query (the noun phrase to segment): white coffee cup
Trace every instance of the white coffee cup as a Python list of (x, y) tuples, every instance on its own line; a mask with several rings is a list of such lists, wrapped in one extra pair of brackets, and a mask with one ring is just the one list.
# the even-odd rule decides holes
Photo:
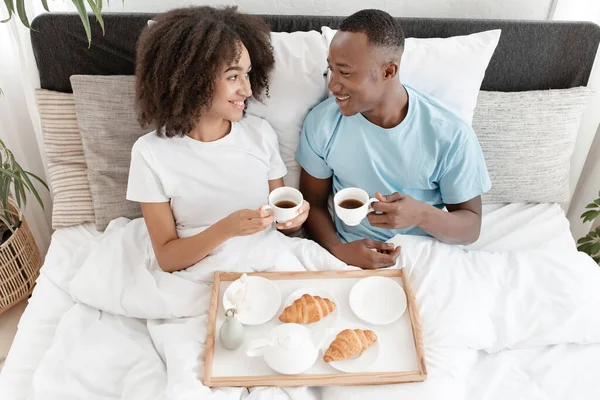
[(274, 217), (277, 222), (282, 223), (286, 222), (298, 216), (299, 214), (299, 210), (303, 203), (303, 197), (300, 191), (291, 187), (287, 187), (283, 186), (276, 189), (271, 192), (268, 199), (269, 201), (268, 205), (263, 206), (261, 209), (266, 210), (271, 210)]
[[(373, 202), (380, 201), (375, 198), (369, 198), (368, 193), (360, 188), (346, 188), (339, 191), (334, 197), (334, 205), (336, 214), (347, 226), (356, 226), (360, 224), (362, 220), (366, 217), (368, 213), (374, 211), (371, 206)], [(349, 206), (358, 206), (352, 208), (344, 207), (344, 205)], [(363, 204), (359, 206), (360, 202)]]

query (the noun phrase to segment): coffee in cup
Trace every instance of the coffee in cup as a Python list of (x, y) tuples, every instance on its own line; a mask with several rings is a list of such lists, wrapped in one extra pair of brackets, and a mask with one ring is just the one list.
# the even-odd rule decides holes
[(369, 198), (368, 193), (360, 188), (346, 188), (339, 191), (334, 197), (334, 206), (336, 214), (346, 225), (351, 226), (359, 225), (362, 220), (366, 217), (368, 213), (373, 211), (371, 204), (378, 201), (376, 198)]
[(271, 192), (268, 199), (269, 203), (261, 208), (264, 210), (270, 210), (278, 223), (284, 223), (294, 218), (299, 215), (299, 210), (303, 203), (303, 197), (300, 191), (291, 187), (287, 187), (283, 186), (276, 189)]

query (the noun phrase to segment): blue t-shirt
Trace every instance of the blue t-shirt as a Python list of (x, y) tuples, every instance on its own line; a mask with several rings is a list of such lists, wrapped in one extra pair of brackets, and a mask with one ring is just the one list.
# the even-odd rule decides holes
[[(305, 119), (296, 158), (305, 171), (316, 178), (327, 179), (333, 175), (333, 194), (347, 187), (363, 188), (372, 198), (377, 191), (385, 195), (395, 192), (403, 193), (441, 209), (447, 204), (455, 204), (467, 201), (488, 191), (491, 185), (482, 151), (474, 132), (468, 124), (432, 98), (404, 84), (408, 94), (408, 111), (404, 120), (396, 127), (385, 129), (370, 122), (360, 113), (346, 118), (340, 113), (334, 97), (330, 97), (312, 109)], [(428, 235), (416, 226), (401, 230), (395, 230), (373, 227), (365, 217), (359, 226), (349, 227), (336, 217), (335, 226), (341, 240), (347, 242), (365, 238), (385, 241), (399, 233), (418, 235)]]

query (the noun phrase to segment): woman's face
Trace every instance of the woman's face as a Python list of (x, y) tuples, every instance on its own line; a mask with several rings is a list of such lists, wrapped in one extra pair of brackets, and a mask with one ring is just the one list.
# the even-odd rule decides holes
[(211, 107), (207, 114), (216, 117), (231, 121), (238, 121), (242, 119), (245, 106), (244, 101), (253, 94), (252, 93), (249, 78), (249, 74), (251, 70), (251, 62), (249, 54), (245, 46), (240, 43), (241, 48), (241, 52), (239, 60), (230, 65), (224, 67), (218, 75)]

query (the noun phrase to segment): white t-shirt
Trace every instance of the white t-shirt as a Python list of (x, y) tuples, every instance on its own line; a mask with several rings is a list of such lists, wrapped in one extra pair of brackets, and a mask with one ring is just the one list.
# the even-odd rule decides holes
[(284, 177), (287, 171), (279, 153), (277, 136), (267, 121), (253, 116), (245, 116), (241, 121), (232, 123), (230, 133), (221, 139), (211, 142), (202, 142), (186, 136), (170, 138), (157, 136), (153, 131), (139, 138), (133, 146), (126, 199), (141, 202), (169, 202), (173, 211), (179, 238), (194, 235), (239, 209), (257, 209), (268, 202), (269, 188), (267, 181)]

